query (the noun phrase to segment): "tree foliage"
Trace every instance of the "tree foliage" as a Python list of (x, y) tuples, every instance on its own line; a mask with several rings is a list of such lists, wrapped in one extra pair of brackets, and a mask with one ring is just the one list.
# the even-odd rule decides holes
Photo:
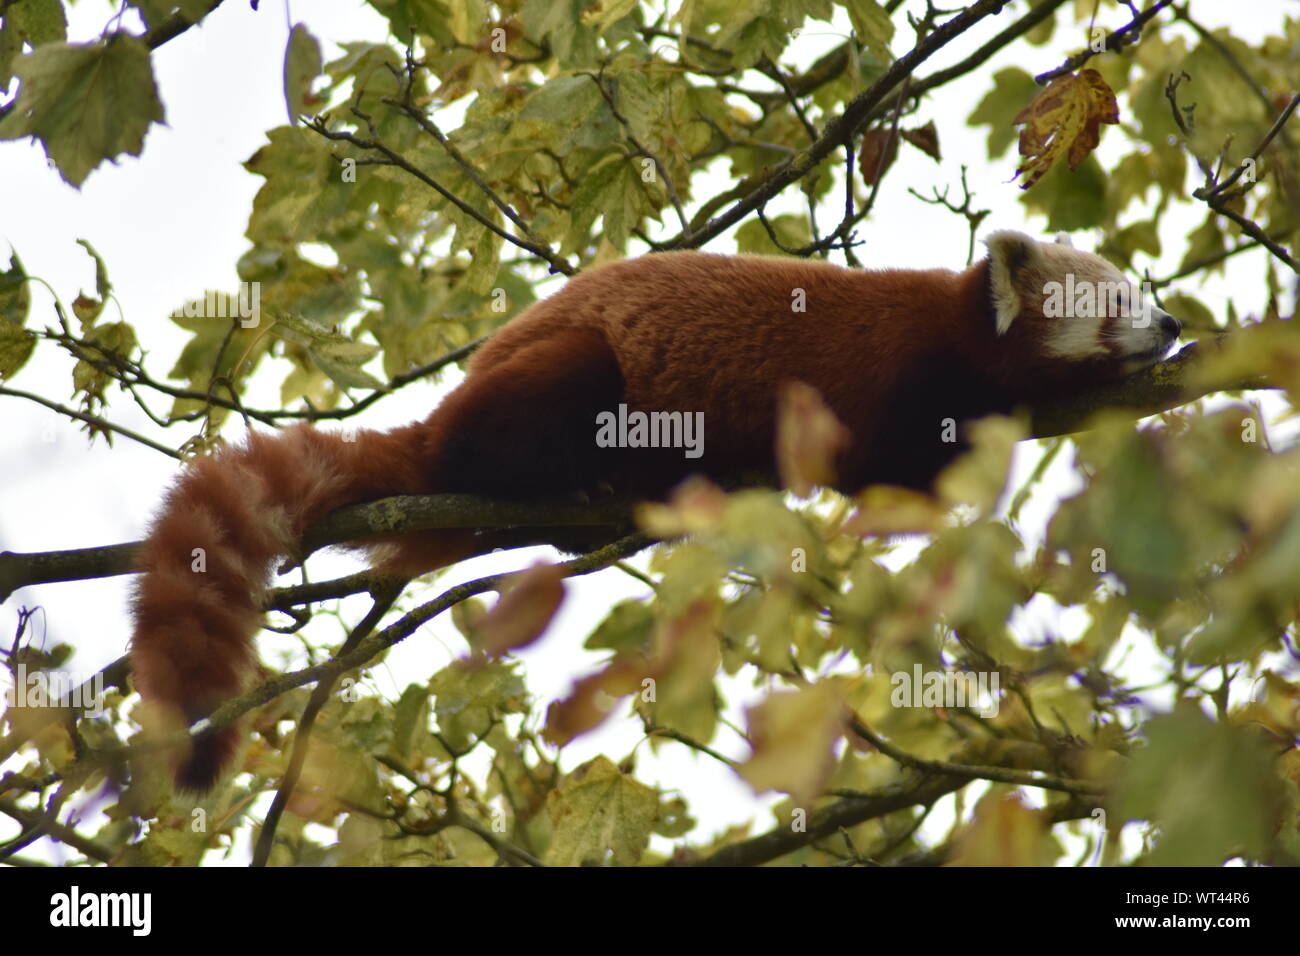
[[(1298, 20), (1285, 19), (1259, 44), (1201, 24), (1193, 4), (980, 0), (953, 14), (902, 1), (369, 0), (389, 25), (389, 41), (321, 44), (308, 21), (293, 27), (285, 50), (284, 97), (290, 116), (244, 164), (262, 182), (248, 217), (248, 246), (225, 290), (198, 290), (172, 319), (190, 338), (165, 375), (145, 363), (146, 323), (108, 316), (111, 266), (92, 249), (98, 284), (39, 328), (18, 250), (0, 280), (0, 397), (39, 402), (83, 423), (92, 438), (139, 440), (179, 457), (206, 451), (229, 424), (352, 421), (396, 389), (436, 373), (534, 300), (536, 282), (628, 255), (685, 247), (836, 258), (857, 266), (859, 232), (889, 237), (871, 218), (879, 193), (920, 186), (954, 122), (987, 129), (987, 161), (1022, 179), (1024, 210), (1055, 230), (1098, 230), (1101, 253), (1147, 279), (1200, 341), (1191, 361), (1165, 363), (1106, 401), (1128, 407), (1069, 437), (1041, 438), (1039, 467), (1009, 487), (1015, 443), (1065, 429), (986, 420), (933, 499), (871, 488), (855, 501), (811, 491), (831, 428), (813, 401), (792, 404), (781, 456), (789, 494), (692, 486), (638, 518), (659, 545), (645, 570), (610, 568), (648, 543), (638, 536), (559, 565), (401, 597), (370, 575), (274, 591), (270, 606), (300, 614), (343, 594), (370, 593), (375, 606), (341, 646), (327, 626), (301, 632), (317, 652), (213, 715), (218, 724), (252, 713), (242, 773), (197, 807), (171, 793), (156, 754), (137, 739), (125, 660), (108, 669), (102, 712), (72, 717), (34, 701), (8, 708), (0, 809), (13, 823), (0, 855), (58, 839), (92, 861), (191, 865), (254, 834), (258, 862), (367, 864), (938, 863), (970, 864), (1300, 862), (1300, 449), (1268, 439), (1300, 387), (1300, 340), (1292, 322), (1300, 201)], [(164, 114), (149, 57), (221, 7), (220, 0), (137, 0), (96, 39), (70, 41), (60, 0), (3, 3), (0, 138), (35, 137), (66, 182), (81, 186), (103, 161), (130, 161)], [(646, 784), (631, 752), (572, 765), (556, 747), (614, 720), (634, 723), (651, 751), (682, 747), (727, 765), (756, 792), (786, 794), (771, 810), (719, 834), (695, 826), (690, 780)], [(644, 596), (612, 605), (586, 641), (607, 660), (558, 701), (533, 697), (510, 650), (529, 643), (550, 623), (572, 573), (639, 576)], [(387, 649), (445, 610), (466, 639), (463, 655), (387, 700), (367, 678)], [(2, 592), (35, 582), (122, 572), (129, 548), (84, 556), (0, 555)], [(77, 408), (9, 386), (37, 348), (66, 351)], [(1226, 317), (1170, 283), (1223, 272), (1230, 261), (1255, 278)], [(144, 404), (165, 400), (152, 439), (110, 420), (124, 394)], [(931, 196), (973, 240), (988, 212), (965, 190)], [(70, 650), (39, 653), (20, 636), (8, 660), (14, 673), (52, 674)], [(117, 800), (95, 823), (69, 817), (71, 798), (110, 782)], [(983, 91), (970, 117), (934, 117), (934, 105), (958, 82)], [(492, 503), (433, 503), (434, 521), (490, 524)], [(254, 375), (280, 382), (280, 406), (252, 408), (241, 398)], [(1043, 46), (1065, 30), (1084, 41), (1067, 63), (1051, 62)], [(1048, 474), (1070, 464), (1082, 485), (1058, 503)], [(811, 57), (798, 35), (812, 27), (842, 38)], [(1172, 275), (1148, 271), (1172, 241), (1183, 255)], [(1192, 208), (1204, 218), (1187, 236), (1162, 224)], [(1002, 49), (1035, 68), (986, 68)], [(759, 695), (741, 714), (733, 699), (748, 686)], [(1022, 516), (1047, 500), (1046, 526)], [(1102, 166), (1101, 140), (1123, 152)], [(557, 522), (540, 503), (532, 524)]]

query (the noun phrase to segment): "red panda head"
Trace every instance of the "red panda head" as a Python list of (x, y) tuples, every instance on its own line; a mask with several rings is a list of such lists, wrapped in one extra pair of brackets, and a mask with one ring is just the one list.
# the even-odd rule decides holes
[(1180, 322), (1155, 304), (1149, 290), (1140, 290), (1105, 258), (1073, 248), (1062, 234), (1055, 243), (1043, 243), (1019, 232), (1003, 230), (992, 233), (984, 240), (989, 250), (990, 282), (997, 336), (1031, 342), (1040, 357), (1057, 362), (1076, 363), (1122, 376), (1150, 365), (1162, 358), (1181, 330)]

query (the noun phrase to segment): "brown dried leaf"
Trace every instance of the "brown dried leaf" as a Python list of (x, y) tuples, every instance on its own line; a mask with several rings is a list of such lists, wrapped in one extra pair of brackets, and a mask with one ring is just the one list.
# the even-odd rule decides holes
[(1118, 124), (1119, 112), (1115, 95), (1098, 71), (1086, 69), (1077, 74), (1065, 74), (1054, 79), (1013, 121), (1015, 125), (1027, 124), (1020, 134), (1019, 148), (1023, 161), (1016, 174), (1026, 173), (1022, 188), (1026, 189), (1033, 185), (1064, 156), (1074, 171), (1099, 144), (1101, 123)]
[(652, 667), (645, 659), (633, 658), (616, 660), (603, 670), (580, 679), (565, 699), (552, 702), (548, 708), (542, 739), (553, 745), (561, 746), (598, 726), (607, 718), (618, 699), (639, 690), (642, 680), (651, 675)]
[(478, 623), (478, 630), (481, 636), (480, 650), (487, 655), (496, 656), (510, 650), (528, 645), (538, 638), (550, 622), (564, 597), (563, 571), (556, 565), (538, 563), (517, 577), (516, 582)]
[(783, 385), (778, 412), (777, 459), (782, 485), (801, 497), (807, 496), (815, 485), (833, 485), (836, 477), (834, 462), (836, 455), (848, 445), (851, 435), (825, 404), (817, 391), (806, 383), (792, 381)]
[(910, 130), (901, 130), (902, 138), (937, 161), (941, 161), (941, 156), (936, 126), (932, 120), (923, 126)]
[(863, 135), (859, 155), (859, 168), (864, 183), (869, 186), (874, 186), (878, 178), (882, 177), (897, 156), (899, 137), (891, 128), (872, 128)]

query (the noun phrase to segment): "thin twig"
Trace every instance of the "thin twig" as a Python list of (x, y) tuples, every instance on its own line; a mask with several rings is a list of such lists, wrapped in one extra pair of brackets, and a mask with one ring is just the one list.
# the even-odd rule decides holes
[(766, 203), (790, 184), (802, 178), (819, 165), (828, 155), (854, 136), (872, 117), (876, 108), (905, 78), (910, 77), (921, 63), (980, 21), (1000, 11), (1010, 0), (980, 0), (937, 28), (910, 51), (897, 59), (870, 88), (852, 100), (839, 115), (826, 124), (819, 139), (806, 150), (798, 153), (763, 180), (741, 200), (722, 214), (710, 220), (688, 238), (680, 235), (664, 244), (672, 248), (699, 248), (718, 236)]
[(1171, 0), (1157, 0), (1153, 5), (1134, 17), (1128, 24), (1108, 34), (1102, 41), (1099, 49), (1088, 48), (1072, 56), (1062, 65), (1054, 69), (1038, 75), (1034, 79), (1039, 85), (1045, 85), (1058, 76), (1075, 71), (1099, 52), (1117, 52), (1139, 40), (1141, 32), (1146, 23), (1173, 1)]
[(660, 159), (640, 142), (632, 132), (630, 123), (621, 113), (613, 96), (605, 87), (602, 76), (585, 70), (582, 75), (586, 75), (593, 80), (615, 118), (623, 128), (625, 137), (637, 153), (651, 162), (663, 183), (666, 194), (678, 218), (685, 241), (690, 242), (690, 226), (671, 177)]
[(967, 765), (937, 761), (916, 757), (903, 751), (877, 735), (858, 718), (854, 717), (849, 720), (853, 731), (896, 762), (911, 769), (933, 773), (947, 774), (1060, 791), (1076, 795), (1092, 795), (1102, 792), (1097, 786), (1083, 782), (1057, 777), (1038, 771), (1024, 771), (988, 765)]
[(428, 186), (471, 218), (501, 238), (535, 255), (549, 263), (552, 271), (571, 276), (575, 272), (566, 262), (544, 245), (510, 233), (422, 170), (415, 166), (381, 140), (369, 117), (354, 108), (354, 112), (365, 122), (372, 138), (366, 139), (350, 132), (329, 130), (323, 118), (315, 117), (306, 123), (307, 128), (330, 140), (346, 142), (362, 150), (382, 153), (391, 163)]
[(177, 460), (183, 460), (181, 455), (175, 450), (154, 441), (136, 432), (97, 416), (66, 407), (35, 394), (0, 386), (0, 394), (26, 399), (56, 412), (61, 415), (89, 424), (96, 428), (119, 434)]
[[(193, 731), (180, 731), (141, 744), (106, 747), (86, 755), (87, 764), (112, 763), (138, 755), (176, 747), (191, 746), (195, 736), (210, 734), (230, 726), (249, 712), (300, 686), (321, 681), (327, 674), (344, 672), (366, 666), (376, 655), (404, 640), (433, 618), (470, 597), (489, 591), (501, 591), (522, 572), (505, 572), (484, 577), (450, 588), (435, 599), (414, 609), (383, 630), (362, 638), (353, 649), (329, 660), (271, 678), (247, 692), (220, 705)], [(556, 565), (564, 577), (581, 576), (601, 570), (654, 544), (655, 540), (643, 534), (632, 534), (582, 556)]]
[[(327, 702), (337, 680), (343, 671), (337, 668), (325, 673), (315, 687), (305, 707), (297, 727), (288, 765), (279, 788), (263, 823), (254, 851), (251, 865), (255, 867), (265, 866), (273, 849), (275, 832), (296, 786), (306, 759), (312, 731), (316, 718)], [(351, 632), (336, 656), (336, 660), (353, 650), (361, 640), (370, 634), (383, 616), (394, 604), (407, 582), (391, 579), (378, 585), (372, 592), (373, 604), (366, 616)]]

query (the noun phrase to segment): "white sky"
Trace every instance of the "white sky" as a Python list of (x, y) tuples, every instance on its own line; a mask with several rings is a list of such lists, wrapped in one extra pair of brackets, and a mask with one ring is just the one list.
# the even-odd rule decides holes
[[(149, 131), (143, 156), (99, 167), (78, 192), (64, 183), (32, 142), (0, 142), (0, 257), (13, 245), (31, 274), (47, 280), (69, 304), (81, 287), (93, 291), (93, 264), (74, 240), (87, 238), (105, 259), (120, 307), (150, 351), (149, 368), (160, 378), (170, 367), (185, 339), (167, 314), (205, 288), (232, 289), (252, 198), (262, 182), (239, 165), (265, 142), (264, 132), (287, 121), (282, 91), (282, 57), (290, 23), (281, 4), (265, 2), (256, 14), (244, 2), (228, 2), (206, 21), (153, 53), (154, 68), (169, 124)], [(0, 550), (41, 551), (115, 543), (139, 538), (177, 463), (120, 436), (111, 451), (100, 442), (88, 447), (76, 424), (22, 400), (0, 396)], [(1044, 224), (1024, 217), (1009, 158), (993, 165), (983, 162), (986, 132), (950, 121), (968, 115), (985, 90), (982, 82), (958, 81), (931, 98), (915, 122), (933, 118), (939, 123), (944, 160), (937, 164), (906, 148), (882, 188), (873, 220), (858, 230), (867, 243), (858, 253), (866, 266), (962, 266), (968, 241), (964, 223), (906, 193), (956, 186), (962, 161), (971, 164), (969, 180), (979, 206), (996, 210), (981, 229), (1016, 228), (1039, 234)], [(131, 629), (125, 607), (128, 577), (25, 588), (0, 608), (0, 640), (11, 640), (20, 606), (42, 605), (36, 635), (46, 643), (67, 642), (78, 648), (70, 666), (91, 673), (125, 651)], [(597, 660), (579, 649), (590, 628), (616, 599), (645, 593), (639, 583), (614, 570), (572, 581), (569, 600), (544, 640), (524, 654), (529, 686), (543, 707)], [(638, 748), (638, 776), (649, 783), (685, 787), (701, 836), (755, 816), (750, 789), (716, 762), (671, 745), (654, 758), (647, 747)], [(465, 648), (449, 622), (438, 620), (407, 640), (373, 674), (378, 687), (394, 696), (408, 683), (428, 676)], [(384, 21), (359, 4), (298, 4), (329, 60), (339, 52), (332, 42), (385, 38)], [(1220, 313), (1232, 288), (1241, 314), (1251, 315), (1263, 300), (1257, 253), (1238, 256), (1224, 280), (1183, 288)], [(1196, 14), (1212, 26), (1228, 23), (1247, 42), (1272, 32), (1290, 6), (1279, 0), (1252, 0), (1247, 18), (1236, 3), (1193, 3)], [(9, 385), (71, 404), (71, 360), (46, 343)], [(419, 382), (380, 401), (357, 423), (381, 429), (425, 416), (444, 389)], [(1037, 73), (1058, 65), (1079, 39), (1059, 32), (1048, 49), (1019, 44), (974, 75), (982, 79), (1009, 63)], [(640, 739), (636, 720), (585, 738), (565, 750), (564, 765), (570, 768), (600, 751), (619, 759)], [(118, 392), (107, 417), (175, 448), (188, 435), (183, 426), (164, 433)], [(427, 600), (448, 584), (531, 563), (532, 554), (519, 552), (465, 563), (420, 596)], [(107, 24), (114, 5), (84, 0), (71, 10), (70, 38), (85, 40)], [(1169, 255), (1152, 270), (1157, 274), (1171, 272), (1182, 250), (1175, 231), (1195, 227), (1204, 213), (1194, 209), (1173, 212), (1162, 221)], [(1019, 4), (922, 67), (922, 75), (957, 60), (1024, 9)], [(831, 26), (809, 22), (800, 40), (809, 55), (782, 59), (803, 64), (845, 36), (841, 21)], [(283, 365), (260, 377), (246, 403), (259, 407), (276, 406)], [(49, 293), (34, 283), (31, 325), (54, 324)], [(346, 558), (313, 558), (311, 575), (318, 581), (352, 569)], [(746, 750), (735, 735), (723, 729), (715, 746), (737, 758)], [(294, 643), (272, 635), (258, 639), (265, 660)], [(1052, 501), (1032, 503), (1022, 520), (1028, 525), (1049, 511)], [(1069, 494), (1070, 480), (1061, 461), (1053, 488)], [(1127, 20), (1123, 12), (1108, 9), (1102, 22), (1111, 28)], [(799, 208), (795, 189), (770, 209)], [(1114, 135), (1101, 157), (1121, 155), (1119, 138)], [(894, 52), (910, 46), (910, 32), (901, 30)], [(348, 620), (358, 619), (365, 605), (353, 602)], [(1075, 244), (1090, 248), (1094, 237), (1075, 236)], [(734, 251), (726, 237), (709, 248)], [(708, 183), (699, 182), (695, 195), (709, 195)], [(238, 423), (231, 421), (226, 436), (238, 436)], [(771, 825), (760, 813), (757, 828)]]

